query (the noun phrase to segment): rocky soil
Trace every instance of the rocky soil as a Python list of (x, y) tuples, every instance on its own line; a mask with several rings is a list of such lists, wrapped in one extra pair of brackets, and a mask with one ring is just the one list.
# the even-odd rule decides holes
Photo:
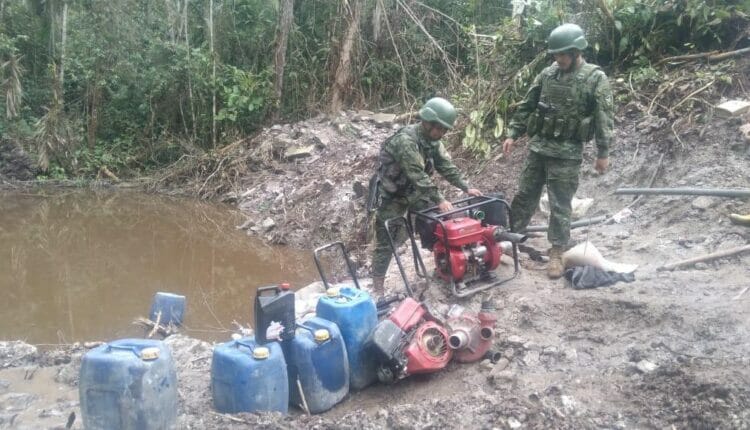
[[(669, 121), (645, 114), (643, 108), (633, 103), (619, 107), (616, 142), (611, 152), (611, 170), (602, 176), (593, 173), (593, 149), (586, 153), (578, 197), (595, 199), (586, 216), (612, 215), (629, 206), (631, 214), (620, 221), (574, 230), (573, 241), (592, 241), (610, 261), (639, 264), (635, 282), (588, 290), (573, 290), (564, 280), (550, 281), (544, 275), (544, 264), (521, 254), (521, 276), (492, 291), (499, 319), (494, 341), (504, 357), (500, 361), (450, 365), (444, 372), (426, 377), (412, 377), (391, 386), (378, 385), (350, 395), (330, 412), (310, 417), (295, 409), (289, 416), (244, 414), (222, 415), (212, 411), (209, 384), (211, 344), (182, 336), (168, 337), (178, 368), (180, 407), (177, 429), (257, 428), (577, 428), (750, 428), (750, 256), (734, 256), (669, 271), (656, 270), (664, 264), (750, 243), (750, 228), (730, 224), (727, 213), (750, 213), (750, 200), (699, 196), (644, 196), (634, 203), (632, 196), (616, 196), (611, 193), (619, 187), (750, 187), (750, 141), (740, 128), (750, 121), (750, 115), (691, 123), (675, 132)], [(251, 168), (220, 193), (225, 200), (235, 201), (248, 216), (243, 228), (270, 241), (311, 248), (336, 240), (345, 240), (359, 263), (362, 276), (368, 273), (363, 235), (365, 189), (381, 141), (398, 127), (391, 116), (351, 111), (332, 120), (322, 117), (294, 124), (273, 126), (231, 150)], [(79, 414), (76, 383), (80, 359), (88, 346), (78, 345), (46, 352), (21, 342), (0, 342), (0, 428), (63, 428), (71, 413)], [(489, 161), (477, 161), (453, 148), (454, 158), (476, 188), (513, 194), (524, 151), (519, 147), (508, 161), (495, 149)], [(440, 312), (457, 302), (476, 310), (481, 297), (455, 301), (438, 282), (432, 282), (424, 297)], [(395, 291), (403, 286), (394, 264), (386, 283)], [(529, 245), (543, 253), (547, 246), (544, 235), (530, 239)], [(510, 273), (511, 267), (503, 264), (500, 275)], [(545, 224), (543, 215), (537, 215), (536, 224)], [(82, 428), (79, 416), (71, 428)], [(459, 191), (446, 189), (453, 198)]]

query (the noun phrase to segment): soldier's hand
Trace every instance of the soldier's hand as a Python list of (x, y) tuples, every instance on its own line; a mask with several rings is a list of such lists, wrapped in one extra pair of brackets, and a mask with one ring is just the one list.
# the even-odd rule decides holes
[(509, 156), (510, 153), (512, 149), (512, 147), (515, 141), (515, 139), (508, 137), (510, 138), (506, 138), (503, 142), (503, 152), (505, 156)]
[(609, 163), (608, 158), (597, 158), (594, 165), (595, 170), (600, 174), (602, 174), (607, 170)]
[(481, 191), (477, 189), (473, 188), (469, 188), (466, 192), (468, 195), (473, 196), (481, 196), (483, 195)]
[(441, 213), (447, 212), (453, 209), (453, 207), (452, 203), (446, 200), (443, 200), (438, 204), (438, 208)]

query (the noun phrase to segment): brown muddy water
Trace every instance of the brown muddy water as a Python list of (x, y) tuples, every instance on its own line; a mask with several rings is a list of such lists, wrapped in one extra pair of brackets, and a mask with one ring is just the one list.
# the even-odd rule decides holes
[(161, 291), (185, 295), (187, 304), (184, 325), (188, 334), (209, 341), (227, 340), (238, 322), (245, 327), (252, 326), (252, 302), (257, 287), (287, 282), (298, 288), (318, 279), (311, 252), (267, 245), (235, 228), (245, 220), (240, 213), (230, 208), (188, 199), (166, 197), (130, 192), (56, 191), (0, 192), (0, 340), (22, 340), (35, 344), (51, 344), (113, 339), (144, 334), (144, 329), (131, 324), (137, 316), (147, 317), (154, 294)]

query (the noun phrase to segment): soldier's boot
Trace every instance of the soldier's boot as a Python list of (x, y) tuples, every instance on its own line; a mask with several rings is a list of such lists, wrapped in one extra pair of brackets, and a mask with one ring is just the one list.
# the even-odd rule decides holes
[(384, 276), (373, 276), (372, 279), (372, 289), (373, 295), (383, 297), (385, 292), (384, 287)]
[(547, 276), (551, 279), (558, 279), (563, 276), (564, 270), (562, 260), (563, 248), (558, 246), (553, 246), (549, 251), (549, 260), (547, 270)]

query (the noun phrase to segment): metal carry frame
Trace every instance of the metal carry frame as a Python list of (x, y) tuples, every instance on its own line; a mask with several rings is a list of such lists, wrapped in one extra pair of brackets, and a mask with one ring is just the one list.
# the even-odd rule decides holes
[(338, 246), (341, 250), (347, 266), (348, 271), (357, 289), (361, 289), (356, 273), (352, 265), (349, 255), (343, 242), (338, 241), (316, 248), (313, 252), (314, 261), (318, 271), (326, 289), (326, 290), (331, 287), (326, 277), (320, 261), (319, 254), (326, 249)]
[[(454, 215), (473, 209), (481, 207), (489, 203), (496, 202), (501, 204), (507, 209), (508, 219), (508, 225), (512, 225), (510, 206), (506, 200), (483, 196), (473, 196), (452, 202), (454, 209), (443, 213), (435, 213), (439, 207), (435, 206), (419, 211), (410, 210), (407, 216), (414, 219), (423, 218), (436, 223), (440, 226), (443, 232), (443, 243), (446, 250), (450, 249), (448, 245), (447, 230), (444, 221)], [(385, 226), (391, 248), (408, 292), (413, 295), (399, 257), (396, 251), (390, 224), (400, 220), (405, 226), (410, 239), (415, 266), (415, 271), (418, 276), (425, 279), (429, 282), (424, 264), (416, 244), (413, 229), (407, 218), (402, 216), (386, 220)], [(454, 279), (450, 279), (450, 291), (456, 297), (463, 298), (498, 286), (516, 278), (520, 272), (520, 267), (517, 243), (511, 241), (514, 266), (514, 272), (512, 276), (472, 288), (463, 288), (459, 289)], [(446, 259), (448, 267), (448, 272), (452, 274), (452, 269), (450, 265), (450, 258)]]

